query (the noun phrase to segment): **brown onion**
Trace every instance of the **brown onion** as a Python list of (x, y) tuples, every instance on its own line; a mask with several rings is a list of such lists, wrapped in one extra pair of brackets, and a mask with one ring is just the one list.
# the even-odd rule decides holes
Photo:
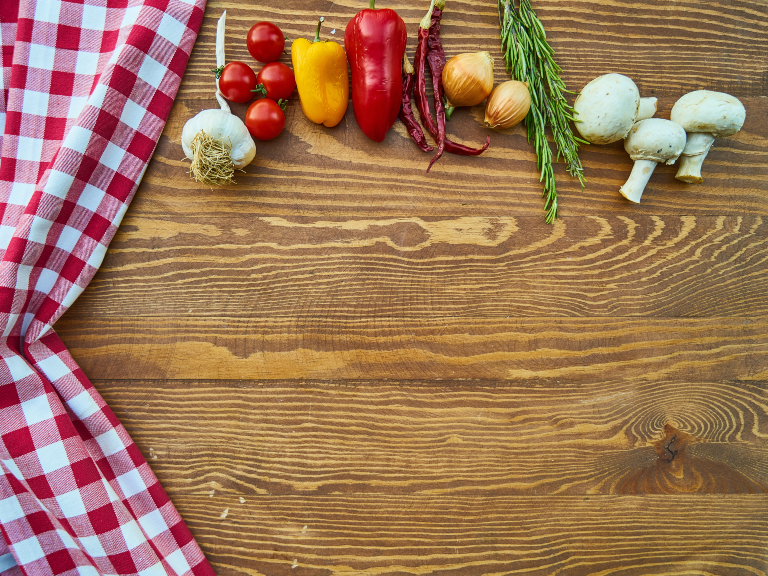
[(474, 106), (481, 103), (492, 92), (494, 79), (493, 70), (493, 59), (489, 52), (479, 52), (460, 54), (453, 57), (445, 66), (442, 73), (443, 86), (447, 100), (446, 107), (451, 108), (463, 106)]
[(531, 99), (527, 83), (511, 80), (497, 86), (489, 96), (485, 111), (485, 126), (496, 129), (505, 129), (514, 126), (524, 119), (530, 109)]

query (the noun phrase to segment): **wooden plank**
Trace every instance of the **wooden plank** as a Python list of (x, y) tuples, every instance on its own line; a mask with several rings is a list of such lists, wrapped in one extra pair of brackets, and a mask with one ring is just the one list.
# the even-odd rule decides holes
[(145, 317), (80, 319), (72, 314), (57, 329), (78, 363), (91, 378), (260, 379), (316, 378), (321, 379), (527, 379), (558, 383), (565, 380), (586, 381), (608, 377), (636, 377), (651, 380), (670, 378), (734, 379), (747, 381), (768, 379), (768, 315), (751, 318), (653, 319), (623, 318), (541, 318), (537, 319), (455, 318), (392, 319), (388, 318), (305, 318), (299, 310), (294, 317), (270, 319)]
[[(619, 72), (630, 76), (650, 95), (679, 97), (683, 92), (703, 88), (728, 92), (740, 97), (765, 95), (768, 88), (768, 77), (763, 62), (768, 49), (768, 12), (764, 3), (741, 0), (682, 0), (671, 3), (639, 4), (631, 0), (614, 0), (610, 2), (562, 0), (536, 0), (533, 4), (547, 30), (569, 88), (576, 91), (599, 74)], [(180, 91), (181, 98), (209, 98), (216, 20), (223, 10), (227, 10), (227, 60), (241, 60), (259, 68), (246, 49), (245, 39), (251, 24), (264, 19), (277, 23), (290, 41), (300, 37), (312, 39), (318, 16), (326, 17), (323, 37), (343, 44), (343, 32), (350, 19), (368, 3), (359, 0), (313, 5), (302, 0), (261, 0), (257, 3), (218, 1), (207, 4), (206, 16)], [(476, 2), (448, 0), (441, 29), (448, 58), (458, 53), (488, 50), (494, 57), (496, 78), (507, 78), (499, 48), (498, 18), (495, 0)], [(418, 24), (429, 6), (427, 0), (379, 1), (382, 7), (395, 8), (408, 25), (409, 53), (413, 55)], [(287, 54), (282, 61), (291, 62)]]
[[(521, 124), (500, 134), (482, 127), (483, 107), (458, 111), (449, 125), (449, 134), (465, 144), (478, 144), (491, 134), (491, 148), (479, 158), (447, 155), (427, 174), (429, 156), (418, 151), (399, 121), (381, 145), (366, 138), (356, 125), (351, 105), (343, 122), (333, 129), (315, 125), (305, 118), (296, 99), (288, 105), (286, 131), (273, 141), (257, 143), (257, 159), (237, 177), (238, 185), (214, 189), (192, 182), (179, 140), (184, 123), (201, 110), (217, 106), (211, 97), (207, 100), (177, 100), (149, 168), (128, 214), (139, 217), (206, 215), (215, 218), (244, 214), (325, 217), (428, 216), (542, 216), (542, 201), (535, 156)], [(768, 97), (746, 97), (747, 119), (743, 130), (731, 138), (717, 140), (703, 167), (704, 184), (688, 185), (673, 178), (678, 167), (658, 165), (639, 206), (620, 197), (618, 190), (630, 174), (632, 162), (620, 142), (605, 146), (587, 146), (580, 152), (588, 183), (583, 190), (559, 163), (556, 167), (563, 216), (613, 215), (632, 218), (637, 215), (734, 215), (768, 213), (768, 124), (764, 120), (768, 111)], [(658, 116), (666, 118), (681, 93), (661, 100)], [(233, 111), (243, 119), (247, 105), (233, 105)]]
[(501, 216), (441, 218), (407, 217), (358, 219), (287, 217), (128, 217), (119, 231), (99, 272), (67, 316), (82, 322), (85, 318), (171, 316), (192, 321), (201, 317), (321, 319), (326, 322), (355, 320), (355, 327), (372, 328), (379, 318), (457, 318), (576, 317), (751, 317), (768, 314), (768, 223), (758, 216), (730, 217), (656, 217), (633, 214), (628, 216), (565, 218), (549, 227), (540, 216), (520, 217)]
[(571, 576), (764, 576), (768, 571), (768, 527), (765, 496), (704, 498), (692, 496), (596, 497), (570, 497), (402, 496), (335, 495), (324, 497), (254, 496), (241, 503), (237, 496), (202, 496), (180, 502), (178, 507), (219, 575), (246, 574), (250, 576), (286, 576), (300, 574), (315, 576), (404, 576), (408, 575), (477, 576), (524, 574), (534, 576), (566, 575)]
[[(449, 498), (471, 495), (480, 497), (540, 495), (768, 494), (768, 390), (765, 383), (705, 382), (684, 379), (659, 382), (630, 379), (542, 385), (522, 382), (422, 382), (356, 381), (341, 384), (313, 381), (132, 381), (128, 392), (124, 381), (96, 381), (97, 387), (140, 447), (165, 487), (185, 503), (197, 495), (237, 496), (366, 494), (439, 496)], [(768, 517), (768, 499), (756, 500)]]

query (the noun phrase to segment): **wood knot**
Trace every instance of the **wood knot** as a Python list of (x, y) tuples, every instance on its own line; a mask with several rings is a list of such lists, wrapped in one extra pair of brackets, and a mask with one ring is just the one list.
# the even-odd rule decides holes
[(686, 457), (686, 448), (697, 440), (690, 435), (677, 429), (670, 424), (665, 424), (662, 439), (654, 443), (654, 445), (657, 455), (657, 465), (671, 465), (675, 460), (684, 461)]
[(636, 494), (711, 493), (766, 493), (766, 488), (759, 481), (748, 477), (732, 467), (734, 447), (718, 444), (710, 446), (705, 440), (676, 429), (672, 424), (666, 424), (663, 429), (661, 439), (652, 443), (657, 457), (650, 462), (639, 455), (626, 460), (627, 468), (620, 481), (616, 483), (618, 492)]

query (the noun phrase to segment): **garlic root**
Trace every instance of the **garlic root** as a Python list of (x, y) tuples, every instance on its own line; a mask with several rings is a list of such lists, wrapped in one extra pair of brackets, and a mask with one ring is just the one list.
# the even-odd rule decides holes
[(192, 138), (191, 149), (193, 159), (190, 171), (194, 180), (210, 185), (221, 185), (234, 184), (234, 163), (231, 157), (231, 147), (225, 142), (213, 138), (201, 130)]

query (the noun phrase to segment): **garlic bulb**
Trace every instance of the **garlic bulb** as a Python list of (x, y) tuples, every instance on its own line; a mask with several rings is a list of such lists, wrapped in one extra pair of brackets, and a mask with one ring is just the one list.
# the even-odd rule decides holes
[(492, 92), (494, 79), (493, 68), (494, 62), (489, 52), (479, 52), (460, 54), (453, 57), (445, 66), (442, 73), (443, 87), (447, 99), (446, 106), (446, 112), (449, 117), (454, 107), (467, 106), (474, 106), (481, 103)]
[[(245, 168), (256, 156), (256, 146), (243, 121), (232, 113), (228, 104), (219, 90), (218, 79), (216, 97), (221, 109), (204, 110), (186, 122), (182, 131), (181, 142), (185, 155), (192, 160), (191, 173), (193, 179), (209, 185), (234, 184), (234, 170)], [(216, 59), (217, 67), (223, 66), (225, 61), (224, 40), (226, 17), (226, 10), (218, 21), (216, 41)]]
[(530, 110), (531, 100), (528, 84), (514, 80), (510, 80), (499, 85), (495, 88), (489, 97), (486, 105), (484, 125), (496, 129), (505, 129), (514, 126), (524, 119)]

